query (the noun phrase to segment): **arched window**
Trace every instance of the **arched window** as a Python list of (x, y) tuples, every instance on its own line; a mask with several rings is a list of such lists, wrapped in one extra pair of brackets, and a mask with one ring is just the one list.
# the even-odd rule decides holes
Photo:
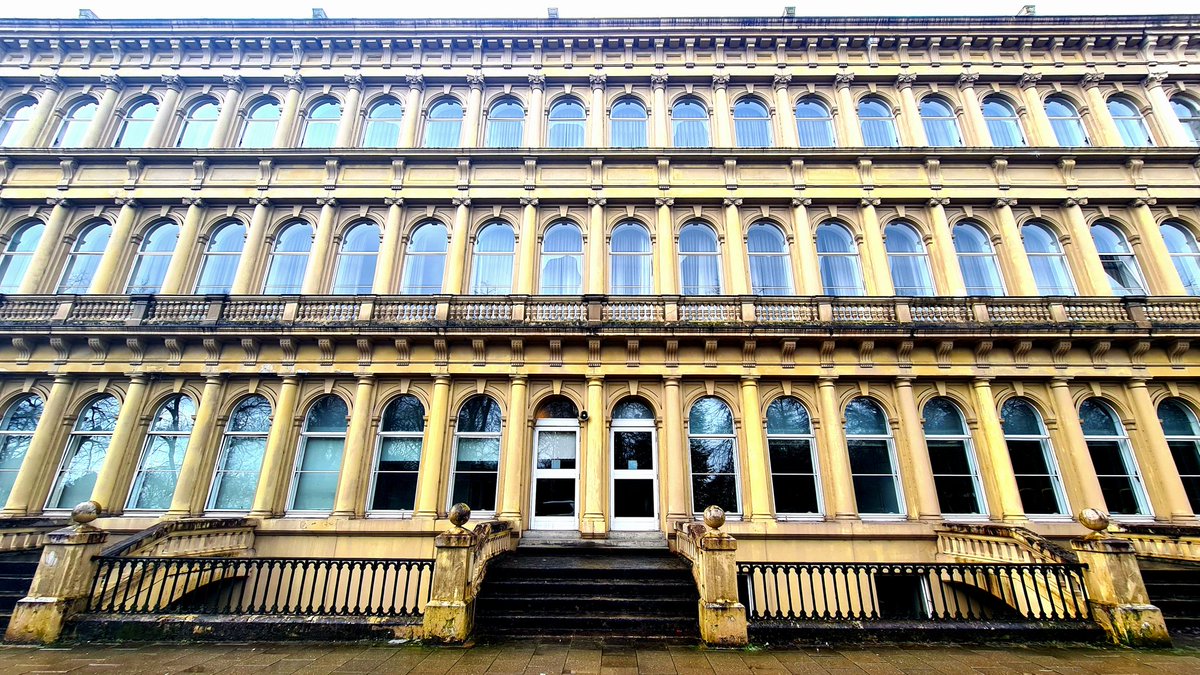
[(816, 446), (809, 414), (803, 404), (794, 397), (785, 396), (776, 399), (769, 405), (766, 414), (766, 432), (775, 510), (779, 515), (796, 514), (818, 514), (822, 513), (816, 453)]
[(1089, 398), (1080, 405), (1079, 416), (1088, 450), (1093, 462), (1108, 512), (1115, 515), (1151, 515), (1143, 482), (1131, 449), (1129, 438), (1122, 424), (1110, 406), (1095, 398)]
[(719, 244), (716, 233), (705, 223), (690, 223), (681, 229), (679, 239), (680, 270), (682, 293), (686, 295), (717, 295), (721, 293), (721, 270)]
[(57, 293), (86, 293), (90, 286), (104, 251), (111, 235), (111, 226), (104, 222), (98, 222), (87, 227), (77, 238), (68, 257), (62, 278), (58, 286)]
[(98, 474), (104, 462), (116, 424), (120, 406), (116, 398), (110, 395), (103, 395), (90, 400), (80, 412), (69, 437), (65, 451), (46, 505), (47, 509), (72, 509), (81, 502), (90, 500)]
[(239, 144), (240, 148), (267, 148), (273, 145), (281, 115), (280, 107), (274, 99), (263, 99), (253, 105), (248, 112)]
[(320, 398), (310, 407), (300, 439), (287, 510), (301, 512), (329, 512), (333, 507), (340, 473), (348, 423), (348, 411), (346, 403), (339, 396), (327, 395)]
[(802, 98), (798, 101), (795, 111), (798, 135), (800, 147), (832, 147), (836, 145), (832, 116), (829, 109), (819, 98), (810, 96)]
[(613, 230), (610, 243), (611, 273), (611, 292), (615, 295), (648, 295), (653, 293), (652, 258), (650, 234), (642, 224), (626, 222), (619, 225)]
[(305, 121), (302, 137), (301, 147), (312, 148), (323, 148), (332, 147), (336, 141), (337, 131), (342, 115), (342, 106), (338, 100), (330, 98), (320, 100), (312, 106)]
[(370, 148), (394, 148), (399, 146), (404, 110), (401, 104), (397, 99), (390, 97), (384, 97), (373, 104), (367, 112), (364, 135), (363, 147)]
[(945, 100), (939, 97), (930, 96), (922, 100), (919, 107), (919, 112), (929, 145), (936, 147), (959, 147), (963, 145), (956, 114), (950, 104)]
[(425, 426), (425, 411), (419, 400), (414, 396), (406, 394), (392, 400), (385, 409), (380, 423), (371, 492), (370, 511), (410, 511), (414, 508), (423, 443), (423, 434)]
[(19, 227), (9, 241), (0, 260), (0, 293), (16, 293), (28, 270), (31, 260), (45, 229), (44, 224), (38, 221), (32, 221)]
[(1059, 147), (1082, 147), (1090, 144), (1080, 116), (1075, 106), (1066, 98), (1062, 96), (1050, 96), (1045, 101), (1045, 110)]
[(212, 99), (204, 99), (188, 107), (183, 117), (181, 130), (175, 146), (185, 148), (201, 148), (208, 147), (212, 144), (214, 132), (220, 111), (219, 105)]
[(476, 511), (488, 513), (493, 512), (496, 506), (496, 493), (501, 442), (502, 416), (500, 405), (489, 395), (474, 395), (464, 403), (458, 412), (454, 442), (454, 459), (452, 466), (450, 504), (465, 503)]
[(122, 117), (121, 124), (115, 146), (122, 148), (135, 148), (146, 147), (146, 142), (151, 128), (158, 113), (158, 105), (156, 101), (150, 100), (143, 100), (134, 103)]
[(1000, 147), (1018, 147), (1027, 145), (1025, 139), (1017, 113), (1011, 104), (1002, 97), (993, 95), (984, 98), (982, 104), (982, 111), (993, 146)]
[(1110, 223), (1101, 222), (1091, 226), (1091, 234), (1100, 257), (1101, 263), (1115, 295), (1142, 295), (1146, 293), (1142, 275), (1136, 258), (1123, 233)]
[(1188, 97), (1178, 95), (1171, 98), (1172, 107), (1178, 119), (1183, 126), (1186, 134), (1193, 145), (1200, 144), (1200, 104)]
[[(405, 253), (401, 292), (407, 294), (437, 294), (442, 290), (445, 261), (448, 243), (446, 226), (438, 222), (427, 222), (418, 226), (411, 235)], [(460, 289), (452, 289), (456, 292)]]
[(621, 98), (613, 104), (610, 114), (610, 142), (613, 147), (622, 148), (641, 148), (647, 146), (647, 124), (648, 116), (645, 106), (635, 98)]
[(857, 397), (847, 405), (845, 413), (845, 430), (857, 507), (860, 515), (894, 515), (903, 513), (903, 503), (893, 440), (886, 414), (877, 402), (865, 397)]
[(739, 100), (734, 106), (733, 117), (735, 128), (736, 142), (738, 147), (768, 147), (772, 146), (771, 133), (771, 122), (768, 108), (757, 98), (747, 97)]
[(444, 99), (435, 103), (429, 111), (425, 129), (424, 146), (428, 148), (451, 148), (459, 146), (464, 113), (462, 105), (455, 99)]
[(336, 294), (366, 294), (372, 291), (377, 261), (381, 240), (379, 227), (375, 223), (367, 221), (356, 224), (347, 230), (343, 237), (339, 254), (332, 292)]
[[(1160, 230), (1172, 259), (1175, 268), (1187, 293), (1191, 295), (1200, 295), (1200, 247), (1195, 236), (1192, 231), (1181, 223), (1169, 221), (1161, 225)], [(1, 276), (7, 282), (7, 273)]]
[(583, 105), (575, 98), (565, 98), (556, 102), (550, 109), (548, 117), (549, 121), (547, 136), (549, 147), (562, 148), (578, 148), (584, 146), (585, 136), (586, 115)]
[(1116, 125), (1122, 141), (1125, 146), (1134, 147), (1148, 147), (1154, 144), (1144, 120), (1136, 104), (1130, 99), (1120, 96), (1113, 96), (1107, 100), (1107, 109)]
[(1029, 259), (1038, 291), (1043, 295), (1074, 295), (1075, 289), (1066, 259), (1058, 239), (1046, 226), (1040, 223), (1032, 222), (1022, 226), (1021, 230), (1024, 248)]
[(737, 474), (737, 447), (732, 412), (727, 404), (717, 397), (707, 396), (696, 401), (691, 407), (688, 424), (688, 436), (691, 464), (693, 511), (699, 513), (712, 505), (719, 506), (728, 513), (740, 513), (740, 492)]
[(9, 405), (0, 423), (0, 503), (6, 502), (19, 472), (40, 419), (44, 405), (40, 397), (32, 394), (23, 396)]
[(849, 296), (865, 294), (857, 244), (848, 230), (840, 223), (828, 222), (817, 227), (816, 245), (823, 291), (826, 295), (838, 295)]
[(503, 295), (511, 293), (513, 274), (513, 257), (515, 245), (515, 236), (512, 227), (506, 223), (496, 222), (485, 226), (479, 233), (475, 244), (472, 268), (471, 293), (477, 295)]
[(708, 112), (706, 106), (698, 98), (686, 97), (677, 101), (672, 108), (672, 134), (674, 147), (681, 148), (697, 148), (710, 147)]
[(60, 125), (52, 146), (63, 148), (74, 148), (81, 147), (86, 133), (96, 114), (98, 105), (94, 99), (85, 98), (72, 105), (67, 111)]
[(268, 400), (260, 395), (252, 395), (242, 399), (235, 407), (226, 425), (207, 505), (207, 510), (245, 512), (251, 509), (259, 480), (271, 424), (272, 409)]
[(924, 243), (915, 229), (909, 223), (897, 222), (888, 225), (884, 231), (889, 267), (896, 295), (903, 296), (933, 296), (934, 291), (928, 258)]
[(22, 99), (11, 105), (0, 117), (0, 147), (13, 147), (19, 145), (27, 131), (36, 108), (35, 102), (30, 99)]
[(552, 295), (568, 295), (582, 293), (583, 253), (583, 241), (581, 232), (575, 224), (568, 222), (560, 222), (550, 226), (544, 236), (542, 246), (540, 278), (540, 293)]
[(1024, 511), (1031, 515), (1064, 515), (1068, 513), (1066, 500), (1061, 477), (1049, 437), (1040, 415), (1028, 401), (1020, 398), (1011, 398), (1004, 403), (1001, 410), (1002, 426)]
[(178, 243), (179, 226), (170, 220), (156, 225), (146, 234), (141, 243), (126, 290), (126, 294), (149, 293), (157, 293), (161, 291), (172, 255)]
[(762, 222), (753, 225), (748, 229), (746, 239), (752, 290), (754, 295), (791, 295), (794, 291), (788, 243), (780, 229), (772, 223)]
[(1163, 401), (1158, 407), (1158, 417), (1193, 512), (1200, 513), (1200, 424), (1193, 408), (1180, 399), (1173, 398)]
[(499, 100), (493, 105), (488, 113), (485, 147), (492, 148), (512, 148), (521, 146), (523, 139), (523, 127), (525, 116), (525, 110), (517, 100), (509, 98)]
[(126, 506), (129, 510), (147, 510), (162, 511), (170, 507), (195, 421), (196, 410), (193, 400), (185, 395), (175, 395), (162, 404), (151, 421)]
[(267, 294), (295, 294), (301, 291), (313, 240), (313, 229), (307, 222), (299, 221), (285, 226), (276, 237), (269, 264), (263, 292)]
[(934, 398), (926, 404), (923, 411), (923, 428), (933, 474), (940, 510), (943, 514), (970, 515), (982, 514), (986, 512), (972, 439), (959, 408), (947, 398)]
[(195, 294), (226, 294), (231, 292), (246, 238), (246, 228), (241, 222), (233, 221), (219, 226), (210, 237), (201, 265), (195, 289)]
[(862, 99), (858, 105), (858, 113), (861, 131), (865, 145), (871, 147), (897, 147), (899, 143), (894, 116), (890, 106), (884, 100), (871, 96)]
[(980, 227), (972, 223), (960, 223), (953, 228), (953, 242), (968, 295), (990, 296), (1003, 295), (1005, 291), (994, 251), (988, 237)]

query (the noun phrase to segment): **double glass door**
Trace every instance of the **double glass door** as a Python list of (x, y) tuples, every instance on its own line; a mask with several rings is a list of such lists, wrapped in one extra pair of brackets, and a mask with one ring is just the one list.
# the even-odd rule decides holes
[(610, 526), (612, 530), (660, 530), (658, 514), (657, 456), (656, 437), (653, 420), (617, 420), (613, 421), (610, 441), (613, 455), (611, 478), (611, 517)]
[(577, 421), (566, 419), (542, 419), (537, 422), (534, 431), (534, 462), (532, 488), (532, 517), (530, 523), (531, 529), (564, 530), (578, 529), (578, 487), (579, 425)]

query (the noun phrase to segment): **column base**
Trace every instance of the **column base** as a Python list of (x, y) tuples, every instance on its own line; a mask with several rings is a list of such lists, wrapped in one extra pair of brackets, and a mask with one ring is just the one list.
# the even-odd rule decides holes
[(473, 603), (461, 601), (431, 601), (425, 606), (423, 622), (423, 630), (425, 639), (445, 643), (463, 643), (469, 636), (473, 627)]
[(56, 642), (60, 636), (65, 621), (74, 611), (78, 601), (51, 597), (26, 597), (17, 602), (4, 637), (5, 642), (24, 644), (50, 644)]
[(582, 538), (586, 538), (603, 539), (607, 538), (609, 530), (606, 519), (602, 516), (591, 516), (585, 515), (581, 520), (579, 528), (580, 534)]
[(1114, 605), (1091, 601), (1092, 615), (1114, 643), (1135, 647), (1170, 647), (1172, 642), (1160, 610), (1153, 605), (1132, 604)]
[(743, 646), (748, 643), (746, 612), (744, 605), (737, 602), (719, 602), (707, 603), (699, 601), (699, 618), (701, 637), (707, 645), (731, 647)]

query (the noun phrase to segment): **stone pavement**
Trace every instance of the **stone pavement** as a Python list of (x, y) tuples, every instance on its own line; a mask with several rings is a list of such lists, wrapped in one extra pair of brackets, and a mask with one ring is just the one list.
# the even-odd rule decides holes
[(478, 673), (662, 673), (716, 673), (730, 675), (741, 673), (888, 674), (1030, 673), (1200, 675), (1200, 646), (1191, 645), (1169, 650), (1143, 651), (1091, 646), (1027, 645), (968, 646), (855, 646), (801, 649), (717, 651), (688, 646), (638, 645), (615, 646), (580, 640), (570, 642), (516, 641), (463, 648), (368, 644), (201, 644), (76, 645), (48, 648), (0, 646), (0, 675), (35, 673), (99, 673), (110, 675), (181, 673), (290, 673), (301, 674), (350, 673), (449, 673), (467, 675)]

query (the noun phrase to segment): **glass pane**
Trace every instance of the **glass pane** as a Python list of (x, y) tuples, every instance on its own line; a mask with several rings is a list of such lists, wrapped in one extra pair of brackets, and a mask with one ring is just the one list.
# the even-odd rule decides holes
[(652, 420), (654, 416), (653, 412), (649, 405), (638, 399), (624, 399), (614, 407), (613, 416), (614, 419), (643, 419)]
[(931, 401), (926, 405), (923, 412), (924, 424), (924, 430), (927, 435), (966, 435), (965, 424), (961, 414), (956, 406), (948, 400), (939, 398)]
[(378, 470), (382, 472), (399, 471), (418, 471), (422, 449), (422, 439), (418, 437), (385, 437), (381, 439)]
[(1111, 514), (1124, 515), (1139, 515), (1143, 513), (1137, 495), (1139, 491), (1132, 479), (1126, 476), (1100, 476), (1099, 481), (1107, 508)]
[(1063, 513), (1063, 508), (1058, 499), (1054, 484), (1051, 477), (1043, 475), (1018, 475), (1016, 478), (1023, 509), (1026, 513), (1054, 515)]
[(714, 397), (704, 397), (694, 402), (689, 415), (689, 434), (696, 435), (721, 434), (733, 434), (733, 419), (731, 410), (722, 400)]
[(88, 432), (93, 431), (110, 432), (115, 429), (117, 416), (119, 412), (119, 404), (113, 396), (104, 396), (91, 401), (81, 412), (74, 427), (76, 431)]
[[(1178, 471), (1183, 476), (1193, 475), (1200, 476), (1200, 442), (1189, 440), (1172, 440), (1168, 443)], [(18, 438), (29, 438), (27, 437), (14, 437)], [(5, 464), (6, 469), (9, 464)]]
[(460, 409), (457, 419), (457, 431), (464, 432), (497, 433), (501, 430), (502, 418), (500, 406), (494, 399), (484, 394), (470, 398)]
[(1158, 416), (1164, 432), (1168, 436), (1187, 436), (1200, 435), (1200, 431), (1197, 427), (1194, 417), (1184, 403), (1177, 400), (1166, 400), (1158, 406)]
[(377, 511), (412, 510), (415, 505), (415, 497), (418, 480), (418, 474), (414, 472), (408, 473), (380, 473), (376, 478), (375, 489), (370, 508)]
[(901, 513), (894, 479), (889, 476), (854, 476), (853, 481), (858, 512), (865, 514), (896, 514)]
[(927, 444), (933, 472), (937, 474), (963, 474), (970, 475), (974, 473), (970, 463), (966, 442), (961, 440), (928, 440)]
[(614, 443), (614, 470), (652, 470), (654, 466), (654, 450), (651, 432), (616, 431), (613, 435)]
[(1008, 439), (1007, 445), (1015, 474), (1050, 474), (1050, 469), (1047, 456), (1047, 450), (1041, 440), (1028, 440)]
[(819, 513), (820, 509), (817, 497), (817, 486), (815, 477), (799, 475), (773, 475), (772, 483), (776, 512), (784, 514)]
[(776, 474), (797, 473), (814, 474), (813, 455), (810, 441), (805, 439), (771, 439), (768, 444), (771, 471)]
[(345, 442), (344, 438), (309, 437), (304, 441), (300, 471), (326, 471), (337, 472), (341, 469), (342, 455)]
[(458, 438), (456, 471), (483, 471), (494, 472), (498, 470), (498, 463), (500, 452), (500, 438)]
[(303, 511), (327, 511), (332, 509), (337, 487), (338, 473), (303, 473), (298, 475), (296, 481), (296, 489), (290, 510)]
[(415, 396), (403, 395), (393, 400), (385, 409), (380, 428), (381, 432), (422, 432), (424, 428), (424, 409), (420, 402)]
[(655, 516), (654, 503), (654, 482), (650, 479), (615, 479), (613, 483), (613, 493), (614, 517), (623, 518), (649, 518)]
[(534, 505), (534, 515), (540, 517), (565, 516), (574, 516), (576, 511), (575, 506), (575, 480), (570, 478), (560, 479), (538, 478), (536, 486), (536, 501)]
[(1042, 435), (1042, 429), (1040, 417), (1028, 402), (1015, 398), (1007, 400), (1002, 408), (1001, 413), (1003, 429), (1006, 435)]
[(542, 430), (537, 433), (536, 464), (538, 469), (576, 469), (577, 431), (548, 431)]
[(879, 405), (867, 398), (860, 397), (852, 400), (847, 406), (845, 414), (845, 429), (847, 435), (885, 435), (890, 433), (886, 417)]
[(228, 424), (228, 431), (235, 432), (269, 432), (271, 421), (271, 405), (264, 397), (255, 395), (244, 399), (236, 406)]
[(9, 406), (0, 425), (0, 429), (7, 431), (26, 431), (32, 433), (36, 428), (44, 407), (41, 397), (31, 395), (23, 397)]
[(807, 434), (811, 432), (811, 425), (809, 415), (806, 409), (798, 399), (791, 397), (781, 397), (772, 402), (767, 411), (767, 434)]
[(19, 470), (33, 436), (29, 435), (6, 435), (0, 438), (0, 469), (7, 470)]
[(847, 443), (852, 472), (856, 474), (893, 474), (893, 467), (887, 441), (881, 440), (848, 439)]
[(1104, 404), (1092, 399), (1088, 399), (1081, 404), (1079, 412), (1079, 418), (1084, 435), (1111, 436), (1124, 435), (1123, 430), (1118, 428), (1118, 423), (1110, 409)]
[(91, 436), (84, 435), (73, 437), (68, 450), (69, 458), (59, 478), (56, 492), (57, 496), (48, 508), (71, 509), (81, 502), (89, 500), (100, 469), (103, 464), (111, 438), (107, 436)]
[(734, 473), (734, 444), (732, 439), (701, 439), (692, 438), (689, 442), (692, 473)]
[(692, 479), (693, 501), (693, 512), (701, 512), (710, 506), (715, 505), (720, 507), (729, 513), (740, 513), (741, 509), (737, 499), (736, 480), (733, 475), (723, 474), (721, 475), (694, 475)]
[(940, 510), (944, 513), (953, 514), (977, 514), (981, 512), (974, 479), (969, 476), (935, 476), (934, 480), (938, 498)]
[(128, 508), (133, 509), (158, 510), (165, 510), (170, 508), (178, 477), (178, 473), (174, 471), (157, 471), (151, 473), (143, 474), (140, 478), (140, 482), (131, 498)]
[(476, 510), (489, 511), (494, 510), (497, 481), (497, 475), (493, 473), (481, 473), (479, 474), (456, 474), (452, 497), (452, 503), (464, 503)]
[(347, 423), (348, 412), (346, 404), (341, 398), (333, 395), (322, 397), (310, 408), (306, 422), (305, 429), (309, 432), (334, 433), (345, 432), (347, 428)]

